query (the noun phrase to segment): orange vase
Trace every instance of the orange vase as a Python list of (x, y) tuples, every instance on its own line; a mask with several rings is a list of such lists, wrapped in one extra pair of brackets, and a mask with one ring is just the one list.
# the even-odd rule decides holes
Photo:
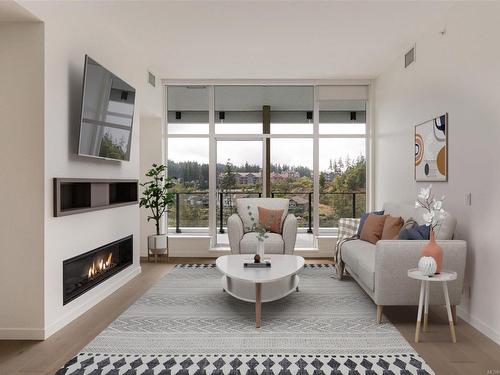
[(443, 255), (443, 251), (441, 247), (437, 243), (435, 238), (435, 234), (432, 229), (430, 232), (430, 240), (422, 249), (421, 255), (428, 257), (433, 257), (436, 262), (437, 266), (435, 274), (439, 274), (442, 269)]

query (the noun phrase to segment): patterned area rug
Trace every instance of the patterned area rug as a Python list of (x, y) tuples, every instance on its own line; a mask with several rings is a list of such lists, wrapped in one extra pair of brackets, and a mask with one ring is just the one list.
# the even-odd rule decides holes
[(348, 280), (339, 281), (331, 277), (334, 272), (332, 265), (307, 265), (300, 273), (300, 290), (278, 301), (263, 304), (261, 329), (255, 329), (255, 305), (238, 300), (223, 292), (220, 281), (221, 275), (214, 265), (178, 265), (82, 350), (79, 354), (58, 371), (57, 375), (117, 374), (166, 375), (259, 375), (414, 374), (434, 374), (431, 370), (399, 333), (391, 323), (376, 324), (374, 304), (360, 289), (355, 282)]

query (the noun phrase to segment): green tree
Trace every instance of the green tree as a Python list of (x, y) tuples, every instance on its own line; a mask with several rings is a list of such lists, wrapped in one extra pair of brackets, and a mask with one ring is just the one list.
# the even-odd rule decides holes
[(230, 160), (231, 159), (228, 159), (225, 166), (224, 171), (221, 177), (220, 182), (220, 189), (224, 192), (226, 192), (232, 189), (236, 186), (236, 176), (234, 171), (234, 167)]
[(320, 189), (322, 192), (325, 187), (326, 182), (325, 173), (323, 172), (321, 172), (319, 177), (319, 181)]

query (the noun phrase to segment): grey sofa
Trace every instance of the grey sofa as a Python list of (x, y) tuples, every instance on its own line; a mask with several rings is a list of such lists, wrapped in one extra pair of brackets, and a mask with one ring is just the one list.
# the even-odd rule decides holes
[[(374, 244), (360, 240), (352, 240), (344, 243), (341, 250), (343, 262), (347, 271), (373, 300), (377, 306), (377, 321), (381, 322), (383, 306), (396, 305), (418, 305), (420, 286), (419, 282), (406, 276), (408, 269), (416, 268), (421, 255), (421, 249), (428, 241), (404, 240), (382, 240)], [(456, 225), (456, 221), (449, 213), (437, 234), (438, 243), (443, 249), (444, 254), (443, 263), (443, 268), (455, 271), (459, 274), (456, 281), (450, 282), (448, 286), (454, 319), (456, 311), (455, 307), (460, 304), (463, 286), (466, 258), (466, 241), (453, 240), (453, 235)], [(422, 211), (412, 206), (389, 203), (385, 203), (384, 208), (385, 214), (400, 216), (405, 220), (412, 218), (422, 224)], [(430, 304), (445, 304), (442, 288), (431, 287)]]
[(293, 254), (296, 240), (297, 230), (297, 220), (295, 216), (288, 212), (289, 200), (281, 198), (241, 198), (236, 201), (237, 212), (229, 217), (227, 224), (229, 241), (232, 254), (253, 254), (257, 253), (258, 243), (256, 232), (250, 232), (253, 222), (248, 214), (249, 209), (258, 224), (259, 217), (258, 212), (258, 207), (261, 207), (274, 210), (283, 209), (282, 228), (282, 234), (272, 233), (267, 233), (268, 237), (264, 242), (264, 252), (268, 254)]

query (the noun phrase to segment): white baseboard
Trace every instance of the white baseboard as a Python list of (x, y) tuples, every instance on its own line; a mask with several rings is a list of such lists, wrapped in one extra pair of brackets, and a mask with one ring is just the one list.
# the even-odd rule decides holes
[(486, 324), (480, 320), (474, 317), (466, 310), (462, 306), (457, 306), (457, 312), (458, 316), (482, 333), (499, 345), (500, 345), (500, 332), (499, 332)]

